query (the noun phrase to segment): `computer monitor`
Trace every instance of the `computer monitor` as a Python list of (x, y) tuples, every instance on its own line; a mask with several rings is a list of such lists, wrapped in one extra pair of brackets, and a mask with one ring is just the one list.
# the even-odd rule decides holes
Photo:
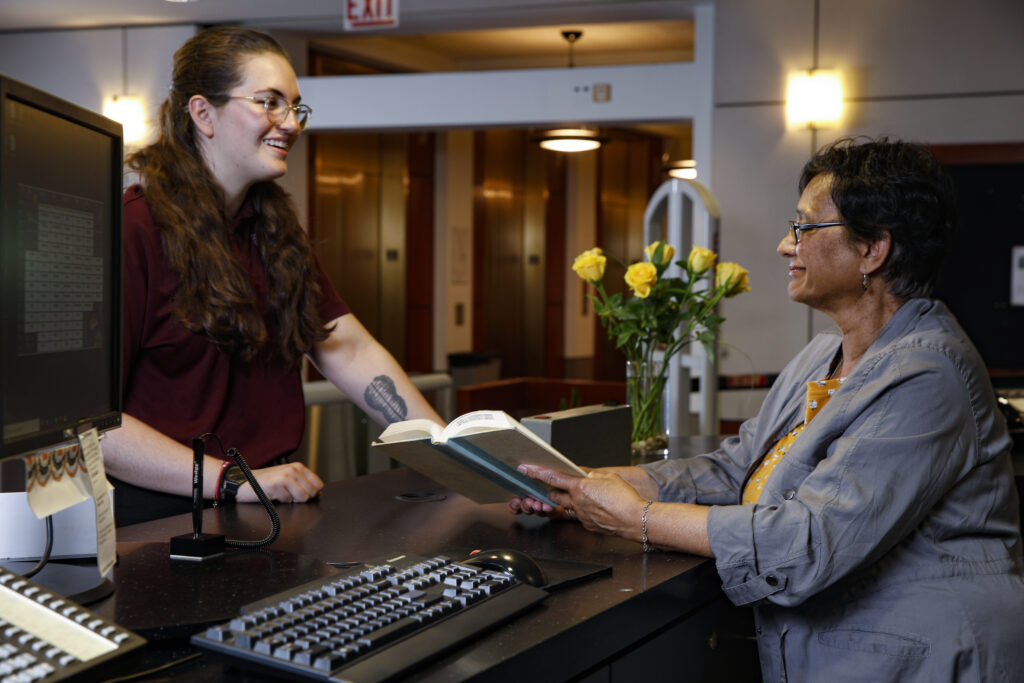
[(121, 189), (123, 144), (121, 125), (98, 114), (0, 74), (0, 419), (0, 461), (72, 442), (80, 425), (90, 424), (102, 431), (121, 425)]

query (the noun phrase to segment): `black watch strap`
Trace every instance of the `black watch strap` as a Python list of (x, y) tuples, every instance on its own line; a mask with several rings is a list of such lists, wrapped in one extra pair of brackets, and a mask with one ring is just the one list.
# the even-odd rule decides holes
[(241, 468), (236, 464), (228, 464), (221, 473), (219, 489), (217, 493), (217, 501), (220, 503), (235, 503), (238, 490), (247, 480)]

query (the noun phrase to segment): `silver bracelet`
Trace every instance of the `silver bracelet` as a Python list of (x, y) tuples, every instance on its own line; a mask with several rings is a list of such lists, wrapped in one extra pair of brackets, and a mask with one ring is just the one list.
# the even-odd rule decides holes
[(648, 553), (653, 551), (656, 549), (648, 543), (647, 524), (648, 513), (650, 508), (653, 503), (653, 500), (647, 500), (643, 508), (641, 520), (641, 539), (643, 552)]

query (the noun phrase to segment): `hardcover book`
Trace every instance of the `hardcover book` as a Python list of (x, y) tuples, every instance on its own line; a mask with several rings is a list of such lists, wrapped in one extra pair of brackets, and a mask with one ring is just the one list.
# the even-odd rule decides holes
[(531, 431), (503, 411), (480, 410), (458, 417), (445, 427), (426, 419), (414, 419), (389, 425), (373, 445), (376, 452), (390, 457), (431, 479), (479, 503), (504, 502), (513, 495), (531, 497), (554, 506), (544, 485), (518, 472), (516, 468), (521, 464), (533, 464), (577, 476), (585, 476), (585, 472)]

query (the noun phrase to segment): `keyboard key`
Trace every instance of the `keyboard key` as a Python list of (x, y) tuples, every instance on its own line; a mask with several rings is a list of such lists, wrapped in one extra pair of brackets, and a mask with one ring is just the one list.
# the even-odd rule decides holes
[[(260, 638), (258, 633), (251, 631), (243, 631), (235, 634), (233, 642), (235, 646), (245, 649), (251, 649)], [(223, 642), (225, 641), (214, 640), (214, 642)]]
[(420, 624), (414, 620), (409, 618), (405, 618), (397, 621), (389, 625), (360, 638), (357, 642), (364, 644), (368, 647), (379, 647), (389, 643), (419, 628)]
[(291, 660), (293, 655), (306, 648), (304, 647), (300, 647), (295, 643), (288, 643), (274, 649), (273, 656), (278, 659)]
[(312, 666), (314, 661), (320, 656), (330, 651), (330, 647), (326, 645), (315, 645), (296, 653), (293, 659), (295, 663), (307, 666)]
[(217, 627), (210, 627), (206, 633), (207, 637), (218, 642), (223, 642), (228, 640), (233, 637), (234, 632), (231, 628)]
[(245, 631), (258, 623), (257, 618), (253, 615), (245, 615), (243, 616), (236, 617), (230, 621), (230, 628), (237, 631)]
[(316, 657), (313, 667), (319, 670), (328, 672), (332, 671), (344, 663), (348, 657), (346, 653), (339, 651), (333, 651)]

